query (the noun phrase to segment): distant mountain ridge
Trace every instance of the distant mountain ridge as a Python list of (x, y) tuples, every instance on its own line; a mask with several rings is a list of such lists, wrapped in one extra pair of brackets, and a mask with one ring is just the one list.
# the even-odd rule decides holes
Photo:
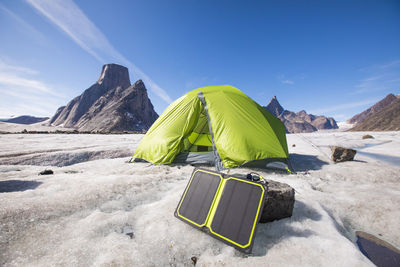
[(32, 124), (40, 122), (42, 122), (49, 119), (49, 117), (37, 117), (26, 115), (22, 115), (24, 116), (20, 116), (8, 119), (1, 119), (0, 121), (12, 123), (19, 124)]
[(283, 122), (288, 133), (294, 133), (313, 132), (318, 130), (327, 129), (337, 129), (338, 127), (336, 122), (332, 117), (319, 116), (311, 114), (307, 114), (305, 110), (300, 111), (296, 113), (291, 111), (285, 110), (280, 104), (275, 95), (270, 101), (267, 106), (263, 107)]
[(393, 94), (388, 94), (385, 98), (381, 100), (366, 110), (360, 113), (355, 115), (347, 121), (348, 123), (353, 124), (359, 123), (363, 121), (369, 116), (382, 110), (395, 101), (398, 98)]
[(362, 119), (361, 121), (357, 122), (355, 126), (348, 131), (400, 131), (400, 95), (396, 96), (390, 93), (389, 95), (365, 111), (355, 116), (362, 114), (367, 114), (367, 116), (363, 117), (359, 116), (358, 119), (361, 117)]
[(73, 99), (65, 106), (60, 107), (50, 121), (51, 125), (59, 126), (60, 125), (67, 128), (72, 128), (83, 131), (98, 131), (105, 132), (128, 131), (140, 131), (147, 130), (158, 117), (150, 100), (147, 94), (147, 90), (142, 80), (137, 81), (131, 86), (128, 69), (123, 66), (115, 64), (106, 64), (103, 67), (98, 81), (78, 96)]

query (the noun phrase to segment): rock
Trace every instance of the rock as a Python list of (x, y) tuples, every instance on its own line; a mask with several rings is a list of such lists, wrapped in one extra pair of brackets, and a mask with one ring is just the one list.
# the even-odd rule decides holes
[(288, 133), (296, 133), (313, 132), (322, 129), (337, 129), (338, 127), (336, 122), (333, 118), (329, 117), (322, 116), (318, 116), (311, 114), (307, 114), (306, 110), (302, 110), (296, 113), (291, 111), (285, 110), (279, 103), (275, 95), (270, 101), (264, 108), (272, 114), (283, 122)]
[(311, 122), (311, 123), (315, 128), (320, 129), (337, 129), (338, 127), (335, 120), (332, 118), (328, 118), (324, 116), (315, 116), (315, 117)]
[(351, 161), (353, 160), (355, 155), (356, 155), (356, 150), (342, 147), (334, 146), (332, 148), (331, 146), (332, 155), (331, 159), (333, 160), (331, 161), (338, 162)]
[(122, 229), (122, 233), (128, 236), (132, 239), (134, 238), (134, 231), (132, 226), (128, 224), (126, 224)]
[(276, 117), (278, 117), (284, 110), (283, 108), (278, 101), (275, 95), (270, 101), (268, 104), (265, 108), (272, 114)]
[(83, 115), (76, 125), (80, 130), (87, 131), (94, 131), (94, 130), (106, 133), (114, 132), (135, 131), (140, 131), (149, 129), (158, 116), (154, 109), (152, 104), (148, 97), (146, 88), (142, 80), (138, 80), (135, 84), (123, 90), (114, 89), (108, 92), (95, 102), (86, 114)]
[(386, 106), (380, 110), (369, 115), (362, 121), (358, 123), (352, 128), (348, 131), (400, 131), (400, 97), (396, 97), (396, 99)]
[(267, 183), (268, 189), (267, 193), (265, 196), (264, 206), (262, 212), (260, 223), (264, 223), (289, 217), (293, 216), (292, 215), (295, 199), (295, 192), (293, 188), (287, 184), (278, 182), (271, 180), (267, 180), (268, 184)]
[(361, 138), (364, 139), (371, 139), (375, 138), (371, 135), (367, 134), (368, 135), (365, 135)]
[(347, 122), (351, 124), (361, 123), (363, 121), (371, 115), (378, 112), (382, 110), (397, 100), (398, 96), (397, 98), (394, 94), (388, 94), (385, 98), (381, 100), (366, 110), (358, 114), (357, 114), (348, 120)]
[(123, 233), (126, 235), (128, 235), (132, 240), (134, 236), (134, 231), (131, 229), (127, 230)]
[(80, 131), (91, 132), (112, 132), (135, 131), (142, 131), (147, 130), (158, 117), (150, 100), (148, 97), (146, 88), (143, 81), (139, 80), (131, 86), (128, 69), (126, 67), (115, 64), (105, 64), (97, 82), (87, 89), (79, 96), (73, 99), (64, 107), (60, 107), (50, 121), (50, 124), (55, 126), (62, 125), (66, 128), (73, 128)]
[(51, 175), (55, 173), (51, 170), (49, 169), (48, 169), (45, 170), (39, 173), (39, 175)]
[[(287, 119), (283, 117), (278, 118), (284, 123), (286, 130), (289, 133), (307, 133), (317, 131), (317, 130), (314, 126), (309, 123), (305, 121), (298, 121), (290, 119)], [(288, 112), (286, 111), (285, 111), (284, 114)]]

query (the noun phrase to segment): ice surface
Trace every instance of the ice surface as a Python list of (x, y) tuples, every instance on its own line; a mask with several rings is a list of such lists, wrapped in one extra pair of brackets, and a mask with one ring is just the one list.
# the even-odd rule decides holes
[[(256, 171), (265, 177), (290, 184), (297, 191), (293, 217), (258, 226), (252, 255), (247, 256), (176, 219), (173, 214), (177, 204), (193, 170), (193, 166), (157, 166), (146, 163), (126, 163), (143, 135), (0, 135), (0, 195), (0, 265), (13, 266), (172, 266), (193, 265), (191, 257), (197, 256), (197, 266), (251, 266), (256, 265), (279, 266), (374, 266), (371, 262), (361, 254), (356, 245), (354, 231), (361, 230), (379, 236), (396, 246), (400, 247), (400, 231), (398, 226), (400, 199), (399, 167), (376, 159), (357, 154), (354, 161), (336, 164), (329, 162), (330, 146), (339, 145), (359, 148), (363, 151), (400, 158), (400, 132), (371, 133), (376, 139), (362, 139), (363, 133), (333, 132), (287, 134), (289, 148), (297, 174), (293, 175), (269, 171)], [(17, 184), (14, 191), (2, 192), (4, 182)], [(36, 175), (45, 168), (54, 170), (54, 175), (42, 176)], [(246, 174), (249, 169), (233, 169), (225, 172)], [(21, 188), (21, 181), (37, 182), (33, 186)], [(127, 235), (127, 231), (133, 231), (133, 238)], [(98, 156), (81, 157), (85, 153)], [(63, 160), (71, 163), (62, 164)]]
[(73, 131), (73, 129), (69, 128), (64, 128), (60, 125), (61, 126), (49, 126), (50, 119), (48, 119), (48, 120), (32, 124), (18, 124), (6, 122), (0, 122), (0, 132), (20, 132), (24, 130), (25, 129), (28, 131), (53, 131), (60, 130), (69, 131)]

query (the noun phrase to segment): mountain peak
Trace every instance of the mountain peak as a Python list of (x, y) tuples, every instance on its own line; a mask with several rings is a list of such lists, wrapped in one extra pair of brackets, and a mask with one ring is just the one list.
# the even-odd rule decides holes
[(115, 64), (107, 64), (103, 66), (101, 74), (97, 82), (87, 89), (80, 95), (71, 100), (67, 105), (58, 109), (56, 113), (50, 121), (51, 125), (62, 125), (67, 128), (73, 128), (85, 131), (135, 131), (148, 129), (158, 116), (153, 107), (152, 103), (148, 97), (146, 88), (142, 80), (138, 80), (131, 86), (127, 67)]
[(336, 122), (333, 118), (327, 118), (324, 116), (316, 116), (311, 114), (307, 114), (306, 110), (302, 110), (296, 113), (283, 108), (278, 101), (276, 96), (273, 96), (265, 108), (272, 114), (283, 122), (285, 126), (287, 132), (293, 133), (306, 132), (311, 132), (316, 131), (319, 129), (334, 129), (338, 128)]
[(138, 80), (134, 83), (135, 88), (136, 87), (140, 87), (146, 89), (144, 84), (142, 80), (140, 79)]
[(271, 113), (277, 117), (285, 110), (283, 108), (278, 101), (276, 96), (273, 96), (270, 101), (266, 107), (265, 108)]
[(366, 119), (368, 117), (372, 115), (370, 114), (376, 113), (382, 110), (386, 107), (390, 105), (392, 103), (397, 99), (398, 99), (394, 94), (390, 93), (384, 98), (366, 110), (362, 112), (355, 115), (346, 122), (354, 124), (355, 123), (360, 123)]
[(122, 88), (126, 88), (130, 86), (131, 85), (130, 80), (128, 68), (125, 67), (117, 64), (106, 64), (104, 65), (103, 66), (102, 71), (99, 78), (97, 82), (97, 84), (102, 85), (107, 88), (113, 88), (117, 86), (121, 86)]

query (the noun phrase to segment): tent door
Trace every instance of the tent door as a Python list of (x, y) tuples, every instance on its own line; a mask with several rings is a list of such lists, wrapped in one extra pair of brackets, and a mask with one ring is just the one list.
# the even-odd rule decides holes
[(218, 152), (214, 141), (214, 137), (211, 124), (210, 117), (209, 115), (207, 106), (203, 93), (200, 91), (197, 95), (197, 96), (201, 102), (204, 108), (207, 119), (209, 130), (210, 135), (211, 137), (212, 147), (214, 155), (214, 164), (217, 171), (219, 171), (225, 169), (223, 165), (220, 157)]

